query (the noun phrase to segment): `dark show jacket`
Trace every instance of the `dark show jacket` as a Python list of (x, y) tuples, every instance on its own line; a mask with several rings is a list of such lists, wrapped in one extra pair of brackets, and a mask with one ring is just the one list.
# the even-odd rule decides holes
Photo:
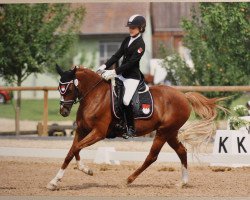
[(140, 80), (141, 78), (140, 66), (139, 62), (145, 51), (145, 44), (142, 38), (142, 36), (139, 37), (131, 43), (129, 47), (128, 46), (130, 40), (130, 36), (127, 36), (122, 43), (120, 48), (119, 49), (105, 64), (107, 66), (106, 69), (110, 68), (114, 63), (116, 63), (123, 55), (123, 60), (121, 66), (120, 66), (115, 69), (116, 73), (116, 74), (121, 75), (125, 78), (130, 78)]

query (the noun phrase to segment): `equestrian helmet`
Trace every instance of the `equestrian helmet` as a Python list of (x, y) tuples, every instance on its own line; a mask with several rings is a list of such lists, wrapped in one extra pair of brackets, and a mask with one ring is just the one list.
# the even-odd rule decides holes
[(143, 33), (145, 30), (146, 25), (146, 21), (144, 17), (140, 15), (136, 14), (137, 15), (133, 15), (129, 18), (126, 26), (129, 27), (138, 27), (141, 33)]

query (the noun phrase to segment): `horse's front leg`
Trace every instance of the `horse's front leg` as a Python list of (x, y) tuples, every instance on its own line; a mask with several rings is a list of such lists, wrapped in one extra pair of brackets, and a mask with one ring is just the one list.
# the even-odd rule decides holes
[(58, 185), (58, 182), (62, 179), (66, 168), (72, 159), (73, 159), (74, 155), (74, 149), (76, 145), (81, 137), (78, 132), (75, 135), (72, 146), (71, 147), (62, 165), (60, 169), (54, 178), (47, 184), (46, 188), (52, 190), (56, 190)]
[(87, 165), (86, 166), (80, 158), (80, 154), (79, 156), (80, 151), (81, 150), (77, 151), (75, 155), (76, 161), (76, 169), (77, 169), (83, 172), (88, 175), (91, 175), (92, 177), (93, 173), (92, 169), (90, 169)]
[[(93, 175), (93, 171), (86, 165), (83, 162), (80, 158), (80, 150), (76, 152), (75, 151), (76, 165), (75, 169), (77, 169), (83, 172), (88, 175), (92, 175), (91, 176)], [(79, 134), (78, 136), (78, 142), (80, 142), (85, 136), (86, 138), (87, 133), (84, 133), (81, 131), (82, 129), (78, 127), (76, 130), (76, 134)], [(82, 133), (80, 134), (78, 133)]]
[[(84, 138), (83, 140), (78, 142), (75, 152), (76, 161), (77, 167), (78, 170), (82, 171), (87, 174), (89, 175), (93, 175), (93, 172), (88, 166), (84, 165), (80, 158), (80, 156), (79, 154), (82, 148), (89, 146), (105, 138), (106, 137), (105, 134), (101, 134), (101, 132), (96, 130), (94, 130), (86, 137), (87, 139)], [(92, 137), (91, 135), (92, 133)]]
[(79, 153), (82, 148), (89, 146), (105, 138), (105, 134), (101, 134), (101, 132), (96, 129), (93, 129), (87, 136), (80, 141), (78, 143), (78, 136), (75, 136), (73, 144), (68, 153), (66, 157), (62, 166), (55, 177), (47, 184), (47, 188), (51, 190), (54, 190), (58, 188), (58, 182), (62, 179), (66, 168), (75, 155), (76, 155), (76, 158), (80, 160), (80, 158)]

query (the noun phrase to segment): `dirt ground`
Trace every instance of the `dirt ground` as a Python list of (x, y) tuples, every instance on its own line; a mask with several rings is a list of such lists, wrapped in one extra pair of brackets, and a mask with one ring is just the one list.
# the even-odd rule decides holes
[[(154, 196), (177, 197), (250, 197), (250, 167), (240, 168), (213, 168), (206, 165), (194, 165), (189, 166), (189, 183), (187, 187), (182, 188), (178, 186), (181, 180), (180, 164), (168, 163), (155, 163), (151, 166), (143, 173), (130, 185), (126, 185), (126, 178), (143, 163), (139, 162), (122, 162), (121, 165), (103, 165), (93, 164), (91, 160), (86, 160), (86, 164), (91, 167), (94, 172), (94, 176), (89, 176), (79, 171), (74, 169), (75, 161), (70, 164), (60, 185), (59, 191), (50, 191), (46, 189), (47, 183), (55, 176), (63, 161), (62, 159), (57, 159), (5, 157), (0, 157), (0, 167), (1, 171), (0, 180), (0, 196), (82, 196), (86, 197), (95, 196), (115, 197), (128, 196), (149, 197)], [(0, 137), (0, 147), (11, 147), (42, 148), (51, 149), (49, 148), (69, 149), (73, 139), (63, 140), (52, 140), (22, 139), (18, 138), (14, 139)], [(111, 146), (120, 151), (149, 151), (152, 141), (122, 141), (104, 140), (86, 149), (96, 149), (101, 146)], [(165, 152), (174, 152), (166, 143), (161, 151)], [(212, 152), (212, 144), (210, 143), (207, 148), (204, 148), (202, 152)], [(7, 123), (0, 123), (6, 125), (7, 129)]]
[(180, 181), (181, 174), (179, 165), (175, 164), (171, 164), (155, 163), (150, 167), (130, 185), (124, 184), (126, 179), (141, 163), (123, 163), (120, 165), (98, 165), (88, 161), (87, 164), (94, 170), (94, 176), (89, 176), (79, 171), (74, 169), (75, 161), (70, 164), (60, 185), (60, 189), (56, 191), (50, 191), (45, 188), (46, 184), (54, 177), (60, 167), (62, 160), (58, 159), (19, 158), (11, 157), (1, 157), (0, 164), (1, 173), (0, 180), (0, 195), (16, 195), (63, 196), (153, 196), (204, 197), (250, 197), (250, 168), (218, 168), (206, 166), (189, 166), (189, 172), (190, 180), (188, 186), (184, 188), (177, 186)]

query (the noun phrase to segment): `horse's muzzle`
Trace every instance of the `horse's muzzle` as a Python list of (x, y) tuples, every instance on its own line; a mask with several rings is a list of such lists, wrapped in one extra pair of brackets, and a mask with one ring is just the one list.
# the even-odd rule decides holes
[(70, 116), (69, 115), (71, 110), (72, 109), (65, 106), (61, 106), (60, 110), (60, 114), (64, 117)]

